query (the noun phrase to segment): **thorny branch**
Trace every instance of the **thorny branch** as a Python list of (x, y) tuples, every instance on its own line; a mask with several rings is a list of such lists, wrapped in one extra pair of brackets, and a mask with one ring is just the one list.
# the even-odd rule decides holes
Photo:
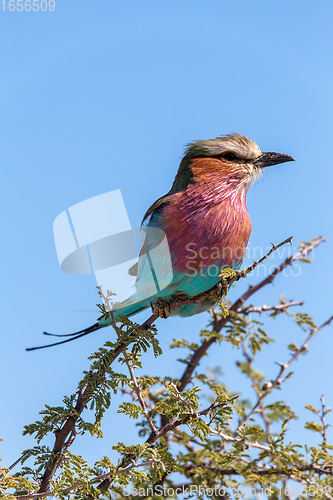
[[(248, 298), (257, 291), (274, 280), (275, 276), (281, 272), (289, 265), (299, 258), (306, 255), (321, 242), (326, 240), (323, 238), (317, 238), (312, 244), (292, 256), (288, 257), (282, 264), (276, 267), (268, 277), (257, 285), (251, 288), (246, 292), (235, 302), (231, 308), (231, 310), (237, 311)], [(209, 347), (217, 340), (213, 337), (212, 339), (204, 341), (194, 353), (181, 379), (178, 388), (179, 393), (183, 391), (190, 379), (195, 367), (199, 364), (200, 360)], [(160, 437), (159, 432), (167, 433), (173, 428), (172, 422), (167, 422), (158, 433), (157, 435), (151, 435), (146, 442), (150, 444)], [(271, 250), (263, 258), (256, 262), (251, 267), (251, 271), (269, 255), (283, 244), (290, 242), (290, 238), (277, 246), (273, 245)], [(225, 325), (230, 317), (226, 317), (214, 322), (215, 327), (214, 331), (219, 332)], [(107, 478), (99, 487), (102, 491), (106, 491), (110, 485), (111, 480)], [(171, 307), (176, 307), (180, 305), (178, 300), (173, 303)], [(327, 322), (320, 327), (318, 327), (316, 333), (329, 322)], [(253, 447), (260, 447), (259, 443), (254, 443)], [(307, 339), (308, 343), (314, 335), (312, 335)], [(285, 310), (287, 306), (283, 304), (284, 307), (280, 308)], [(291, 305), (299, 305), (296, 303), (291, 303)], [(262, 415), (265, 420), (266, 416)], [(266, 425), (270, 425), (268, 421)], [(237, 440), (237, 436), (233, 439)]]
[[(195, 413), (188, 402), (186, 402), (186, 406), (188, 406), (190, 412), (187, 417), (183, 418), (175, 418), (169, 421), (163, 426), (155, 433), (152, 432), (148, 438), (145, 442), (145, 444), (153, 445), (154, 443), (164, 435), (182, 425), (186, 424), (192, 417), (199, 418), (206, 415), (211, 413), (215, 409), (219, 407), (227, 405), (233, 402), (239, 396), (236, 396), (228, 400), (218, 403), (212, 403), (209, 407), (205, 409)], [(97, 488), (102, 491), (107, 491), (111, 483), (114, 473), (110, 473), (109, 477), (106, 478)], [(118, 467), (126, 467), (134, 458), (130, 456), (125, 456), (121, 463)], [(178, 395), (180, 395), (182, 403), (185, 399), (182, 397), (177, 388)]]
[[(140, 387), (135, 376), (133, 364), (127, 354), (126, 349), (123, 351), (124, 361), (128, 368), (130, 375), (134, 391), (137, 397), (141, 407), (150, 429), (154, 433), (156, 433), (156, 428), (153, 421), (148, 412), (146, 404), (142, 395)], [(113, 327), (119, 339), (119, 334), (113, 316), (109, 301), (110, 299), (105, 296), (102, 290), (102, 286), (97, 286), (100, 296), (104, 302), (106, 308), (109, 313), (108, 317), (110, 324)]]
[[(274, 475), (281, 477), (295, 478), (295, 471), (299, 471), (304, 472), (312, 471), (320, 474), (324, 474), (333, 475), (333, 466), (321, 467), (316, 465), (308, 464), (294, 464), (289, 468), (270, 467), (259, 469), (254, 469), (252, 473), (259, 476)], [(241, 475), (243, 471), (238, 470), (231, 468), (219, 468), (215, 467), (210, 469), (221, 473), (221, 475)], [(209, 469), (211, 467), (207, 467), (203, 464), (204, 465), (189, 465), (187, 470), (192, 470), (196, 468)]]
[[(82, 483), (79, 481), (70, 486), (66, 488), (59, 491), (53, 490), (41, 493), (33, 493), (25, 495), (18, 495), (14, 497), (18, 500), (39, 499), (52, 496), (56, 493), (66, 495), (77, 489)], [(123, 469), (118, 469), (118, 474), (128, 474), (131, 470), (135, 468), (144, 467), (152, 465), (153, 459), (148, 461), (139, 463), (133, 463), (127, 467)], [(102, 480), (109, 476), (112, 472), (111, 472), (95, 477), (91, 483)]]
[(284, 311), (294, 306), (300, 306), (304, 305), (304, 301), (291, 301), (286, 303), (270, 306), (265, 305), (261, 306), (252, 306), (250, 305), (244, 308), (240, 307), (236, 310), (237, 314), (242, 314), (247, 315), (254, 312), (257, 313), (262, 314), (263, 312), (276, 311)]
[[(186, 418), (175, 418), (156, 432), (152, 432), (150, 436), (146, 441), (147, 444), (152, 445), (159, 439), (168, 432), (177, 428), (182, 425), (186, 424), (193, 417), (198, 418), (210, 414), (213, 410), (231, 403), (239, 396), (237, 396), (225, 401), (217, 403), (213, 403), (205, 409), (195, 413), (188, 402), (179, 394), (181, 400), (187, 404), (190, 412)], [(151, 466), (155, 462), (154, 458), (146, 462), (137, 463), (134, 457), (128, 456), (119, 464), (117, 468), (105, 474), (95, 477), (90, 483), (92, 484), (100, 480), (104, 480), (98, 487), (101, 491), (106, 489), (103, 485), (109, 485), (113, 476), (121, 474), (126, 474), (134, 468), (139, 467)], [(79, 481), (69, 487), (59, 491), (53, 490), (51, 491), (35, 493), (27, 495), (20, 495), (14, 497), (18, 500), (35, 499), (51, 496), (56, 493), (67, 494), (79, 487), (82, 483)], [(251, 443), (255, 448), (255, 443)]]
[[(68, 438), (70, 439), (75, 429), (76, 422), (90, 400), (92, 389), (92, 384), (88, 383), (83, 392), (80, 390), (78, 395), (74, 414), (68, 417), (60, 430), (56, 433), (56, 437), (52, 452), (52, 455), (46, 468), (40, 484), (39, 493), (43, 493), (48, 491), (51, 480), (57, 469), (61, 459), (62, 450), (68, 446)], [(116, 358), (120, 356), (131, 342), (131, 338), (116, 347), (108, 365), (109, 366), (113, 363)], [(143, 330), (152, 324), (153, 320), (150, 318), (140, 326), (140, 330)], [(100, 377), (104, 376), (108, 367), (103, 365), (99, 369), (98, 374)]]
[[(271, 434), (271, 424), (272, 424), (271, 420), (263, 408), (259, 408), (258, 411), (260, 414), (264, 422), (266, 429), (267, 434)], [(252, 369), (253, 365), (254, 358), (250, 356), (244, 341), (242, 341), (240, 345), (242, 351), (244, 356), (248, 363)], [(259, 384), (257, 379), (253, 376), (251, 371), (247, 374), (250, 379), (252, 383), (252, 386), (255, 388), (256, 392), (259, 390)]]
[[(39, 489), (39, 498), (49, 495), (48, 489), (52, 478), (60, 462), (62, 450), (71, 443), (67, 442), (74, 433), (76, 422), (90, 399), (91, 387), (89, 382), (83, 391), (78, 394), (75, 410), (75, 414), (70, 416), (56, 435), (56, 439), (52, 452), (52, 456), (45, 470)], [(252, 306), (242, 309), (244, 302), (263, 287), (273, 282), (275, 277), (300, 257), (304, 257), (317, 246), (326, 239), (320, 236), (308, 246), (286, 259), (283, 263), (276, 267), (270, 275), (256, 285), (249, 288), (231, 307), (231, 311), (244, 313), (283, 309), (284, 310), (293, 305), (298, 305), (296, 302), (278, 306), (263, 306), (260, 310)], [(180, 422), (176, 421), (168, 422), (161, 428), (157, 430), (150, 418), (132, 367), (130, 373), (133, 387), (147, 419), (151, 432), (150, 437), (146, 440), (146, 444), (152, 444), (165, 434), (172, 430), (179, 425), (186, 423), (184, 420)], [(208, 349), (217, 339), (213, 337), (208, 340), (204, 340), (193, 354), (178, 384), (178, 391), (182, 392), (191, 380), (194, 371), (201, 359)], [(233, 281), (237, 280), (252, 271), (278, 248), (287, 243), (291, 243), (291, 238), (289, 238), (278, 245), (274, 245), (266, 255), (243, 272), (235, 273)], [(276, 386), (278, 381), (293, 360), (297, 358), (301, 351), (318, 331), (330, 321), (330, 320), (317, 329), (313, 330), (299, 352), (295, 354), (287, 364), (281, 366), (280, 372), (274, 382)], [(189, 299), (182, 299), (178, 298), (169, 304), (171, 309), (190, 302), (192, 303), (203, 299), (203, 293), (199, 296)], [(130, 342), (131, 338), (116, 347), (110, 362), (109, 367), (119, 355), (124, 353)], [(221, 318), (215, 317), (213, 323), (213, 330), (218, 334), (231, 317)], [(148, 328), (157, 318), (152, 314), (140, 327), (140, 331)], [(110, 476), (106, 477), (98, 487), (102, 491), (107, 490), (110, 484), (111, 472)], [(247, 421), (260, 405), (260, 401), (245, 418), (243, 422)], [(101, 366), (98, 375), (104, 376), (108, 367)], [(206, 294), (211, 295), (212, 290)], [(125, 464), (120, 464), (123, 469)], [(32, 498), (30, 495), (24, 498)]]
[(256, 403), (251, 410), (240, 422), (238, 427), (243, 425), (256, 413), (260, 407), (262, 402), (267, 395), (271, 392), (273, 388), (282, 383), (282, 377), (287, 370), (294, 361), (303, 353), (308, 350), (308, 344), (317, 333), (326, 326), (328, 326), (333, 321), (333, 316), (330, 318), (317, 328), (311, 328), (310, 333), (299, 349), (295, 352), (288, 362), (283, 364), (279, 363), (280, 368), (279, 372), (276, 377), (273, 381), (266, 384), (266, 390), (261, 394), (260, 394)]
[[(251, 287), (237, 299), (230, 308), (231, 311), (236, 312), (241, 308), (246, 301), (259, 290), (269, 284), (273, 283), (276, 276), (298, 259), (307, 255), (317, 246), (322, 242), (325, 241), (325, 237), (318, 237), (308, 246), (293, 255), (286, 258), (284, 262), (274, 268), (271, 274), (256, 285)], [(195, 369), (210, 346), (218, 340), (214, 337), (204, 341), (193, 354), (180, 380), (179, 390), (183, 391), (189, 382)], [(218, 334), (230, 319), (230, 315), (225, 318), (218, 319), (216, 316), (213, 322), (213, 330)], [(282, 243), (291, 241), (289, 239)], [(275, 247), (279, 248), (282, 244)]]
[[(271, 243), (272, 247), (264, 256), (257, 261), (254, 261), (252, 265), (245, 270), (241, 271), (234, 271), (234, 276), (227, 279), (227, 286), (237, 281), (241, 278), (244, 278), (263, 262), (268, 259), (271, 254), (278, 249), (288, 243), (292, 244), (292, 236), (277, 245)], [(186, 304), (195, 303), (199, 302), (206, 298), (221, 294), (221, 287), (219, 282), (214, 288), (206, 292), (204, 292), (194, 297), (188, 298), (177, 298), (168, 304), (170, 309), (176, 308)]]
[(245, 445), (249, 448), (255, 448), (260, 449), (266, 451), (270, 451), (270, 447), (268, 446), (263, 445), (257, 442), (251, 442), (239, 437), (234, 437), (222, 432), (223, 431), (218, 431), (214, 429), (210, 429), (210, 434), (220, 437), (225, 441), (230, 442), (236, 442), (241, 443)]

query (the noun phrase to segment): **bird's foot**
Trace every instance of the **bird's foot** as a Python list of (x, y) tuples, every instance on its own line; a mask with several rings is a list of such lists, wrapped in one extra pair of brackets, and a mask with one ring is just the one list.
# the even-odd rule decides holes
[(153, 314), (157, 317), (163, 318), (165, 319), (169, 317), (170, 313), (170, 308), (168, 303), (164, 300), (160, 298), (156, 300), (156, 301), (152, 306), (152, 310)]
[(218, 283), (219, 291), (221, 297), (227, 295), (228, 291), (230, 285), (241, 278), (245, 278), (247, 274), (247, 270), (243, 270), (241, 271), (237, 270), (233, 270), (230, 268), (226, 268), (221, 270), (221, 274), (218, 276), (222, 278), (220, 282)]
[(221, 281), (211, 290), (210, 295), (214, 300), (220, 299), (224, 295), (223, 292), (223, 286)]
[(215, 302), (219, 307), (223, 318), (226, 318), (229, 314), (228, 308), (226, 306), (223, 301), (224, 297), (226, 294), (224, 291), (226, 286), (226, 290), (228, 290), (228, 285), (225, 283), (220, 282), (211, 290), (210, 295)]

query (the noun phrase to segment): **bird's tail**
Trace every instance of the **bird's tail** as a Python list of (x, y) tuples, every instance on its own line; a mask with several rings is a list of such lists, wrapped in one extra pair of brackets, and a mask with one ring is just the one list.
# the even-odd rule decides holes
[[(87, 328), (74, 333), (66, 334), (56, 334), (47, 332), (43, 332), (44, 336), (45, 335), (56, 337), (69, 337), (64, 340), (41, 346), (34, 347), (25, 349), (28, 351), (31, 351), (54, 346), (70, 342), (105, 327), (110, 326), (110, 322), (107, 316), (101, 316), (96, 323)], [(141, 302), (142, 303), (133, 303), (126, 306), (120, 308), (114, 311), (114, 318), (115, 320), (119, 319), (119, 315), (125, 316), (129, 317), (148, 308), (149, 304)]]

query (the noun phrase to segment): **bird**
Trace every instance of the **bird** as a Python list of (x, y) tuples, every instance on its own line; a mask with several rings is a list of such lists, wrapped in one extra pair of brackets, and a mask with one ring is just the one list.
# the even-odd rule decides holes
[[(295, 160), (292, 156), (271, 152), (262, 152), (257, 144), (245, 136), (238, 133), (232, 133), (207, 140), (197, 140), (187, 145), (172, 186), (168, 193), (156, 200), (145, 213), (142, 223), (147, 233), (137, 264), (129, 270), (129, 274), (137, 275), (133, 294), (112, 311), (115, 319), (121, 315), (129, 317), (152, 306), (155, 316), (166, 317), (173, 315), (188, 317), (211, 309), (215, 302), (213, 298), (205, 296), (202, 300), (192, 303), (186, 303), (170, 310), (167, 305), (178, 297), (193, 298), (214, 288), (221, 280), (220, 274), (222, 269), (229, 268), (239, 270), (244, 259), (252, 227), (246, 204), (246, 195), (251, 185), (261, 178), (264, 169), (270, 166)], [(166, 264), (164, 254), (154, 259), (154, 266), (159, 268), (162, 284), (153, 295), (149, 294), (152, 282), (152, 274), (151, 263), (147, 256), (160, 242), (159, 230), (165, 236), (171, 261), (171, 274), (163, 269)], [(82, 336), (110, 325), (109, 320), (104, 314), (93, 326), (67, 336), (75, 335)]]

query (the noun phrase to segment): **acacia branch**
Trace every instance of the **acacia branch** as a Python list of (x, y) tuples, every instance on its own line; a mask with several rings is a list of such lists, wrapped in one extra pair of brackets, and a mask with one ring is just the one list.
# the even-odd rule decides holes
[(132, 364), (127, 355), (126, 351), (124, 351), (124, 358), (129, 370), (132, 382), (133, 387), (136, 394), (141, 407), (148, 424), (152, 432), (156, 433), (156, 428), (153, 421), (148, 412), (147, 407), (141, 392), (141, 389), (138, 383), (134, 373), (134, 369)]
[[(78, 481), (70, 486), (66, 488), (59, 490), (53, 490), (41, 493), (30, 493), (32, 494), (14, 496), (12, 497), (18, 500), (39, 499), (52, 496), (61, 494), (63, 495), (67, 495), (85, 483)], [(127, 467), (123, 469), (118, 469), (116, 474), (128, 474), (131, 470), (135, 468), (148, 466), (154, 464), (155, 461), (153, 459), (148, 461), (140, 463), (133, 463)], [(109, 472), (95, 477), (88, 483), (92, 484), (97, 481), (103, 480), (113, 474), (114, 474), (114, 470)]]
[[(302, 472), (314, 472), (318, 474), (323, 474), (333, 476), (333, 466), (319, 466), (312, 464), (293, 464), (291, 468), (277, 467), (266, 468), (258, 469), (251, 469), (250, 473), (260, 476), (275, 475), (279, 477), (283, 477), (292, 478), (295, 476), (295, 470)], [(246, 470), (236, 470), (232, 468), (223, 468), (213, 467), (202, 465), (191, 465), (185, 466), (185, 468), (190, 471), (191, 470), (200, 468), (204, 470), (211, 470), (215, 472), (218, 472), (222, 475), (242, 475), (249, 470), (245, 469)]]
[(210, 434), (216, 436), (220, 437), (224, 440), (228, 442), (237, 442), (243, 444), (249, 448), (255, 448), (260, 449), (264, 451), (268, 451), (268, 452), (272, 449), (268, 446), (266, 446), (261, 444), (256, 441), (252, 442), (239, 437), (233, 437), (226, 434), (221, 431), (219, 431), (210, 428)]
[(302, 354), (308, 350), (308, 344), (319, 331), (330, 324), (333, 320), (333, 315), (328, 320), (318, 327), (311, 329), (309, 334), (301, 346), (293, 355), (288, 362), (283, 364), (279, 364), (280, 368), (279, 372), (276, 377), (273, 381), (269, 383), (269, 386), (265, 392), (259, 395), (258, 399), (256, 403), (251, 410), (240, 422), (239, 427), (243, 425), (256, 413), (257, 413), (263, 401), (266, 397), (277, 385), (281, 385), (282, 381), (282, 377), (287, 370), (294, 361)]
[[(284, 262), (274, 268), (271, 274), (256, 285), (251, 287), (237, 299), (230, 308), (231, 311), (235, 312), (242, 307), (246, 300), (253, 295), (259, 290), (269, 284), (273, 283), (275, 277), (296, 260), (302, 257), (304, 257), (322, 242), (327, 240), (323, 237), (318, 237), (308, 246), (291, 256), (286, 258)], [(204, 340), (202, 343), (193, 354), (180, 380), (179, 386), (179, 390), (183, 391), (192, 378), (192, 374), (202, 358), (211, 345), (217, 341), (217, 338), (212, 337), (208, 340)], [(231, 318), (230, 315), (219, 319), (216, 316), (213, 323), (213, 330), (218, 334)], [(276, 249), (286, 242), (289, 242), (290, 238), (274, 248)], [(272, 249), (268, 252), (271, 253)]]
[[(149, 427), (154, 434), (157, 431), (153, 421), (148, 412), (146, 404), (142, 395), (140, 387), (135, 376), (133, 364), (128, 355), (125, 348), (123, 353), (125, 364), (127, 365), (132, 383), (133, 388), (142, 409), (144, 415), (147, 421)], [(109, 299), (104, 294), (101, 286), (97, 286), (100, 296), (104, 302), (106, 308), (108, 312), (108, 318), (111, 325), (115, 331), (120, 340), (120, 336), (118, 330), (115, 323), (112, 310), (110, 306)]]
[[(46, 467), (40, 484), (39, 493), (44, 493), (48, 491), (50, 482), (60, 463), (62, 450), (71, 443), (66, 440), (72, 436), (75, 430), (75, 426), (78, 419), (88, 403), (91, 397), (93, 391), (93, 387), (90, 381), (83, 392), (79, 391), (75, 408), (75, 413), (69, 416), (61, 428), (56, 434), (55, 443), (52, 450), (52, 455)], [(137, 331), (132, 332), (126, 341), (122, 341), (114, 350), (113, 354), (110, 358), (108, 366), (102, 365), (98, 371), (97, 376), (101, 378), (105, 376), (107, 368), (123, 353), (136, 335)], [(151, 316), (139, 327), (139, 331), (145, 330), (156, 320), (155, 316)]]
[[(239, 397), (237, 396), (225, 401), (217, 403), (213, 403), (205, 409), (195, 413), (189, 408), (190, 413), (185, 417), (179, 418), (175, 417), (173, 420), (169, 421), (156, 432), (152, 432), (148, 438), (145, 442), (145, 444), (152, 445), (164, 435), (182, 425), (184, 425), (192, 418), (199, 418), (208, 414), (215, 409), (222, 406), (227, 405)], [(98, 486), (99, 490), (103, 491), (107, 491), (111, 483), (113, 478), (111, 474)], [(134, 456), (129, 455), (124, 457), (119, 467), (125, 467), (133, 460)]]
[[(253, 272), (253, 270), (267, 259), (269, 259), (269, 256), (279, 248), (283, 246), (288, 243), (292, 244), (292, 237), (290, 237), (285, 240), (277, 245), (271, 243), (272, 247), (262, 258), (257, 261), (254, 261), (252, 265), (247, 268), (246, 270), (240, 271), (237, 270), (233, 272), (233, 276), (231, 276), (224, 281), (228, 282), (225, 284), (228, 286), (241, 278), (245, 278), (249, 273)], [(188, 304), (198, 303), (207, 298), (211, 298), (217, 295), (219, 296), (221, 293), (221, 284), (224, 280), (222, 279), (217, 285), (210, 290), (197, 295), (193, 297), (177, 298), (172, 301), (168, 303), (170, 310)], [(223, 285), (222, 290), (223, 292)]]
[[(248, 351), (244, 341), (243, 340), (240, 344), (243, 354), (245, 358), (248, 363), (250, 368), (253, 368), (254, 357), (251, 357)], [(261, 416), (265, 424), (267, 434), (271, 434), (271, 425), (272, 423), (266, 412), (261, 408), (260, 411)], [(259, 384), (257, 379), (254, 377), (252, 371), (250, 371), (247, 375), (250, 379), (253, 387), (255, 390), (257, 394), (259, 389)]]
[(288, 309), (290, 307), (299, 306), (303, 306), (305, 302), (301, 301), (291, 301), (286, 303), (270, 306), (265, 305), (261, 306), (254, 306), (250, 305), (244, 308), (240, 307), (236, 310), (237, 314), (243, 314), (247, 315), (254, 312), (257, 313), (262, 314), (263, 312), (276, 311), (284, 311)]
[[(92, 389), (92, 384), (89, 382), (83, 391), (79, 391), (75, 408), (75, 414), (70, 415), (61, 428), (56, 434), (55, 444), (54, 444), (51, 457), (46, 467), (40, 484), (39, 493), (46, 493), (49, 488), (50, 482), (60, 463), (62, 450), (72, 442), (71, 437), (75, 432), (75, 425), (82, 412), (91, 398)], [(265, 279), (256, 285), (252, 287), (246, 292), (232, 305), (231, 310), (236, 312), (244, 303), (248, 298), (266, 285), (273, 282), (276, 275), (283, 271), (284, 268), (290, 265), (299, 258), (306, 255), (321, 242), (326, 239), (321, 237), (314, 240), (312, 244), (286, 259), (281, 265), (276, 267), (272, 273)], [(211, 345), (216, 342), (216, 338), (212, 338), (203, 342), (193, 354), (191, 359), (180, 381), (178, 388), (181, 393), (191, 379), (193, 372), (203, 356)], [(96, 375), (102, 378), (104, 377), (108, 368), (120, 354), (122, 354), (135, 336), (137, 332), (135, 331), (124, 341), (115, 348), (112, 356), (110, 357), (108, 366), (101, 366)], [(166, 425), (156, 432), (153, 432), (147, 441), (150, 444), (154, 442), (167, 432), (172, 429), (172, 425), (169, 421)], [(187, 303), (194, 303), (202, 299), (204, 295), (200, 295), (191, 299), (178, 299), (169, 304), (170, 308), (174, 308)], [(285, 243), (290, 242), (290, 238), (276, 246), (272, 244), (272, 249), (261, 259), (253, 264), (247, 271), (251, 271), (267, 258), (274, 251)], [(218, 333), (225, 325), (229, 321), (230, 317), (217, 319), (214, 322), (214, 331)], [(153, 313), (137, 330), (146, 330), (157, 318)], [(211, 296), (212, 291), (205, 293), (205, 296)], [(100, 489), (104, 489), (101, 483)]]

